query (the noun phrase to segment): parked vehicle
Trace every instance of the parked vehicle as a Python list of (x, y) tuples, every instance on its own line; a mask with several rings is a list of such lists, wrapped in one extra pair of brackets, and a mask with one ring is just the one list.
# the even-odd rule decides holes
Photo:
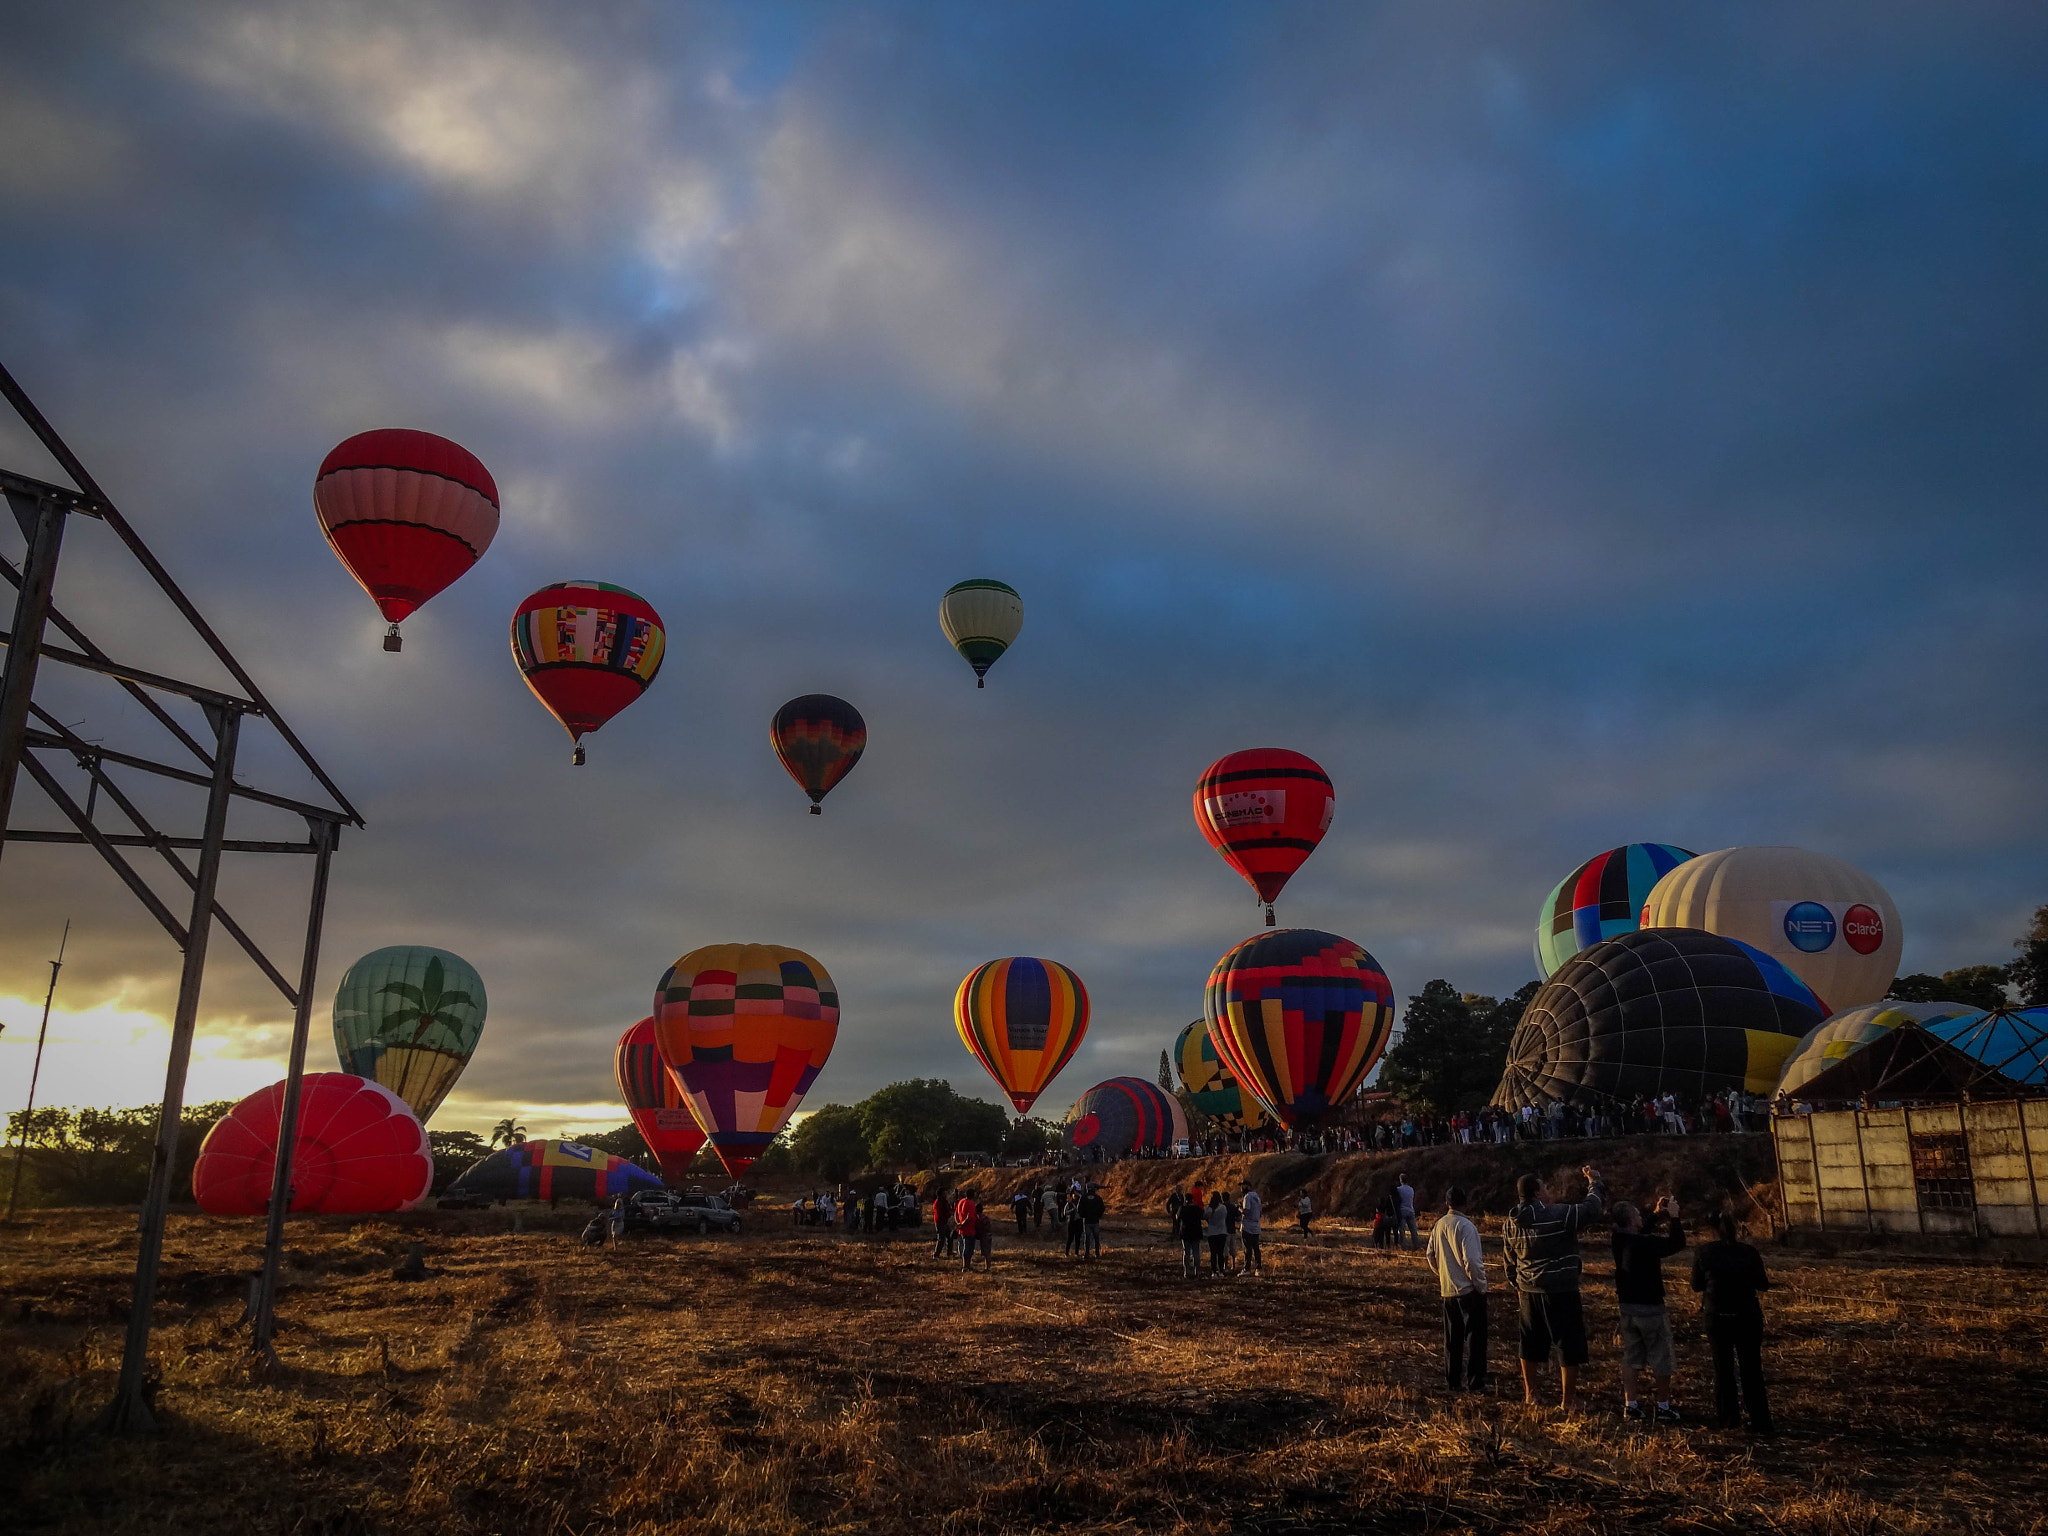
[(742, 1217), (723, 1197), (696, 1190), (680, 1192), (664, 1189), (635, 1192), (626, 1199), (626, 1223), (628, 1231), (691, 1231), (699, 1235), (720, 1231), (738, 1234), (742, 1229)]

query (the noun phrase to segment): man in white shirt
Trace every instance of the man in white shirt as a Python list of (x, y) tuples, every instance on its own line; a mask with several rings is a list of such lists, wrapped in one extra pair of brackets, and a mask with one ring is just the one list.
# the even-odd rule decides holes
[(1483, 1392), (1487, 1386), (1487, 1281), (1480, 1239), (1476, 1226), (1461, 1210), (1468, 1196), (1462, 1187), (1454, 1186), (1448, 1192), (1447, 1212), (1434, 1223), (1425, 1250), (1430, 1267), (1438, 1277), (1444, 1313), (1448, 1387), (1453, 1391)]

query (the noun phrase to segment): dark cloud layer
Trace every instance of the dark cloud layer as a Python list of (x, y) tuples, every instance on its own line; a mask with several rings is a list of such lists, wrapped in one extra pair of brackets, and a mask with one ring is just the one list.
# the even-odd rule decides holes
[[(1525, 980), (1534, 904), (1567, 867), (1614, 841), (1799, 842), (1861, 863), (1894, 891), (1916, 970), (1999, 958), (2043, 890), (2043, 372), (2048, 35), (2027, 11), (1239, 8), (644, 8), (116, 5), (12, 11), (0, 25), (0, 329), (6, 356), (369, 816), (338, 862), (326, 975), (371, 946), (416, 938), (460, 949), (491, 981), (493, 1020), (464, 1087), (480, 1103), (604, 1098), (610, 1043), (678, 952), (720, 938), (782, 939), (818, 953), (849, 999), (840, 1049), (816, 1093), (842, 1099), (915, 1071), (983, 1088), (950, 1034), (951, 987), (980, 959), (1041, 952), (1074, 964), (1096, 994), (1097, 1029), (1053, 1097), (1114, 1071), (1149, 1071), (1253, 905), (1192, 829), (1186, 797), (1202, 765), (1239, 745), (1290, 744), (1326, 763), (1341, 791), (1333, 834), (1288, 891), (1285, 915), (1365, 942), (1408, 993), (1434, 975), (1497, 992)], [(312, 467), (340, 436), (382, 423), (441, 430), (483, 456), (505, 492), (505, 528), (486, 562), (411, 623), (402, 657), (377, 650), (375, 616), (317, 538), (307, 502)], [(655, 691), (596, 738), (582, 772), (506, 661), (504, 617), (525, 591), (564, 575), (624, 581), (661, 607), (673, 651)], [(0, 991), (36, 991), (52, 913), (79, 913), (78, 990), (168, 1008), (175, 958), (109, 879), (72, 856), (13, 847), (0, 867)], [(805, 690), (846, 694), (871, 722), (870, 754), (815, 820), (764, 746), (774, 706)], [(937, 634), (937, 594), (983, 572), (1026, 594), (1026, 633), (981, 694)], [(177, 653), (174, 635), (80, 536), (59, 598), (110, 645)], [(233, 1028), (276, 1022), (261, 980), (223, 950), (207, 1004)], [(280, 941), (297, 924), (289, 870), (237, 874), (236, 897)], [(67, 681), (66, 718), (134, 740), (134, 712)], [(2, 432), (0, 462), (41, 463)]]

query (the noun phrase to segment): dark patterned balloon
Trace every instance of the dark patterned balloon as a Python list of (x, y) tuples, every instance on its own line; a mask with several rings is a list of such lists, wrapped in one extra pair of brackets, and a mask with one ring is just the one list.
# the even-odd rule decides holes
[(1134, 1151), (1166, 1151), (1189, 1136), (1186, 1118), (1177, 1100), (1153, 1083), (1136, 1077), (1115, 1077), (1088, 1089), (1074, 1105), (1066, 1120), (1066, 1140), (1076, 1149), (1119, 1155)]
[(812, 800), (811, 814), (821, 814), (820, 801), (857, 764), (867, 742), (864, 719), (850, 703), (831, 695), (813, 694), (791, 700), (778, 711), (771, 726), (771, 742), (784, 768)]
[(1672, 1092), (1688, 1100), (1729, 1089), (1769, 1094), (1801, 1038), (1829, 1015), (1826, 1007), (1808, 986), (1775, 959), (1743, 943), (1694, 929), (1647, 929), (1605, 940), (1569, 958), (1532, 999), (1514, 1034), (1495, 1104), (1511, 1108), (1555, 1099), (1584, 1104)]
[(1395, 1008), (1391, 986), (1380, 964), (1357, 943), (1323, 931), (1287, 929), (1255, 936), (1226, 953), (1212, 969), (1205, 996), (1205, 1018), (1218, 1053), (1235, 1078), (1289, 1129), (1315, 1124), (1342, 1104), (1377, 1062), (1390, 1036)]

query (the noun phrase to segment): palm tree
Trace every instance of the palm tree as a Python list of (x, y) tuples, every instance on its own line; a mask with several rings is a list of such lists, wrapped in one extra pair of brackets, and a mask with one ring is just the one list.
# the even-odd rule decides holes
[(418, 987), (402, 981), (389, 982), (379, 989), (379, 995), (389, 994), (401, 1000), (406, 1006), (386, 1015), (379, 1026), (381, 1032), (403, 1027), (410, 1022), (413, 1026), (411, 1045), (416, 1048), (421, 1046), (428, 1031), (438, 1024), (458, 1037), (465, 1020), (453, 1010), (459, 1007), (475, 1008), (475, 1000), (465, 989), (443, 991), (444, 971), (440, 958), (436, 957), (428, 961), (422, 985)]
[(494, 1127), (488, 1145), (493, 1148), (497, 1147), (502, 1140), (507, 1147), (522, 1144), (526, 1139), (526, 1127), (515, 1124), (514, 1119), (508, 1118), (497, 1123)]

